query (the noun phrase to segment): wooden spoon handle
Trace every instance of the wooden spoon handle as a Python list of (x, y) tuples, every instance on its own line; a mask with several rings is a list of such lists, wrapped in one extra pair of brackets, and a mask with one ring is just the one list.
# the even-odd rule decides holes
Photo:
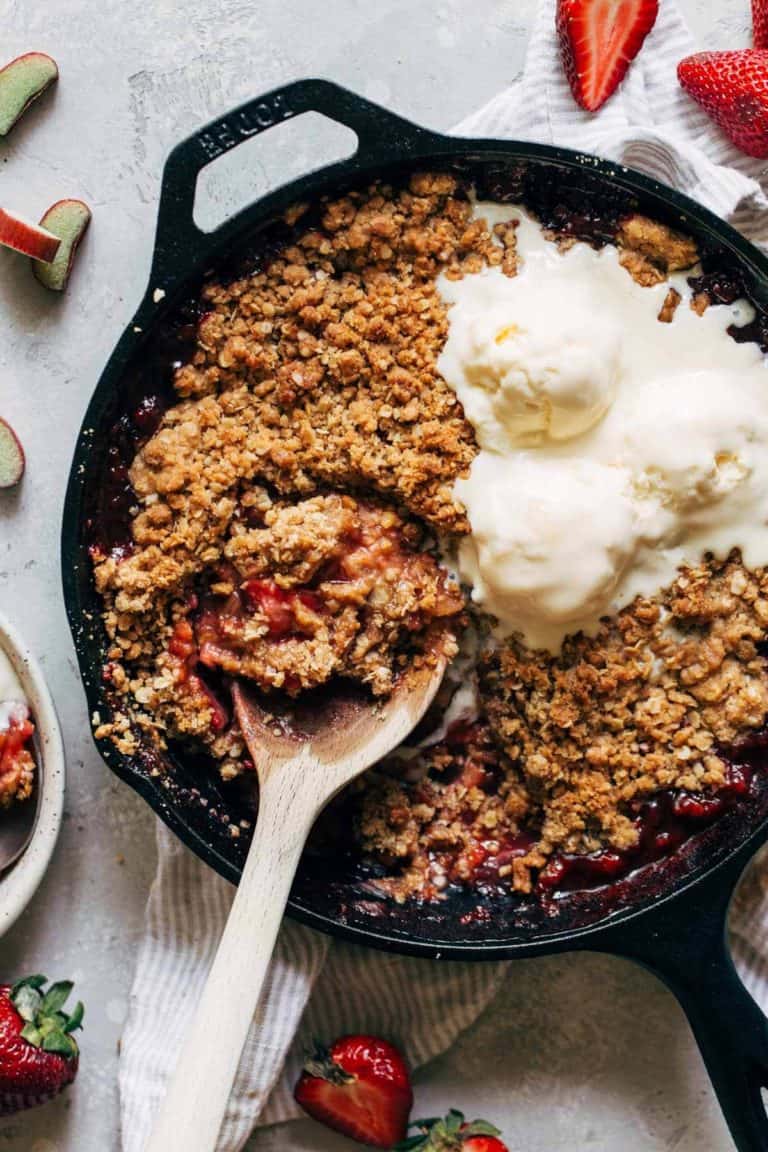
[(216, 1143), (246, 1037), (254, 1017), (297, 866), (316, 811), (316, 803), (308, 804), (293, 773), (284, 771), (262, 789), (257, 828), (233, 905), (203, 992), (145, 1152), (213, 1152)]

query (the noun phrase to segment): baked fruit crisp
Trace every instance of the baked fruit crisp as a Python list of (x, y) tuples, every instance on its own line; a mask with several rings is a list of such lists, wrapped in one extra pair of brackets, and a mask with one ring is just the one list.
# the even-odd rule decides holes
[(32, 741), (35, 729), (22, 688), (8, 657), (0, 647), (0, 809), (7, 809), (15, 803), (29, 799), (34, 788), (35, 762)]
[(232, 534), (224, 549), (225, 563), (215, 569), (206, 588), (194, 629), (200, 664), (234, 676), (243, 676), (263, 690), (282, 689), (290, 696), (327, 683), (334, 675), (361, 681), (378, 697), (390, 692), (405, 651), (419, 651), (440, 620), (458, 615), (464, 606), (458, 588), (450, 586), (431, 554), (417, 550), (422, 532), (415, 522), (405, 523), (393, 510), (344, 495), (316, 496), (294, 504), (272, 505), (266, 492), (249, 492), (248, 524), (261, 524)]
[(0, 730), (0, 808), (9, 808), (13, 803), (28, 799), (31, 795), (33, 787), (35, 762), (31, 749), (31, 740), (34, 729), (26, 709), (20, 704), (9, 718), (8, 726)]
[[(451, 884), (480, 884), (542, 894), (603, 884), (668, 853), (751, 791), (750, 746), (763, 740), (767, 710), (768, 571), (743, 559), (740, 539), (674, 563), (653, 586), (627, 584), (642, 551), (678, 547), (680, 524), (713, 532), (708, 516), (748, 472), (731, 442), (717, 453), (712, 477), (641, 458), (629, 434), (615, 499), (664, 512), (658, 535), (616, 516), (628, 540), (612, 583), (581, 560), (557, 535), (563, 563), (585, 582), (585, 620), (553, 593), (545, 603), (558, 639), (500, 621), (528, 597), (517, 536), (506, 552), (483, 537), (473, 488), (486, 452), (495, 452), (489, 476), (514, 465), (500, 511), (483, 510), (514, 531), (525, 520), (516, 500), (520, 460), (535, 477), (543, 442), (604, 444), (617, 417), (616, 380), (601, 374), (615, 353), (607, 318), (593, 348), (571, 345), (555, 392), (539, 389), (528, 367), (551, 359), (548, 332), (530, 324), (520, 345), (515, 284), (539, 255), (553, 284), (570, 293), (564, 269), (614, 264), (629, 296), (646, 301), (658, 332), (703, 323), (712, 304), (734, 306), (747, 296), (744, 285), (710, 271), (690, 239), (618, 202), (609, 212), (589, 215), (541, 190), (475, 189), (454, 173), (425, 173), (290, 211), (277, 241), (226, 278), (206, 280), (197, 310), (185, 318), (185, 351), (173, 365), (173, 396), (148, 391), (115, 427), (101, 507), (93, 519), (92, 558), (110, 646), (104, 671), (114, 705), (110, 717), (96, 717), (96, 733), (130, 757), (143, 741), (161, 748), (169, 742), (201, 748), (226, 782), (253, 771), (229, 703), (231, 680), (242, 677), (262, 693), (290, 699), (345, 679), (384, 699), (404, 667), (428, 656), (433, 632), (450, 627), (458, 641), (437, 707), (405, 748), (351, 786), (335, 807), (359, 852), (374, 863), (376, 891), (396, 899), (439, 899)], [(472, 298), (490, 285), (511, 303), (513, 322), (499, 328), (488, 353), (479, 329), (490, 309)], [(742, 349), (764, 342), (763, 325), (744, 305), (744, 322), (731, 333)], [(452, 378), (451, 348), (464, 323), (463, 388)], [(572, 502), (594, 481), (580, 465), (565, 474)], [(337, 825), (333, 809), (316, 836), (320, 850)], [(572, 535), (590, 518), (569, 508)], [(595, 476), (616, 462), (596, 457)], [(612, 564), (617, 553), (613, 536), (604, 546)]]

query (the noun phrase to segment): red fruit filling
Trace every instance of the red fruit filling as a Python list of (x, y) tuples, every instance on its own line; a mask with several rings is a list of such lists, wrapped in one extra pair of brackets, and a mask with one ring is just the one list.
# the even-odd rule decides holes
[(323, 602), (319, 594), (311, 590), (304, 589), (284, 590), (272, 580), (264, 579), (246, 580), (241, 590), (248, 608), (264, 617), (269, 638), (279, 640), (291, 635), (304, 635), (308, 617), (301, 609), (307, 609), (310, 617), (317, 617), (323, 612)]
[(222, 701), (218, 693), (206, 683), (198, 671), (199, 657), (198, 648), (193, 629), (188, 620), (182, 619), (176, 623), (169, 644), (168, 651), (173, 660), (175, 679), (178, 686), (183, 688), (187, 696), (195, 699), (200, 708), (210, 710), (210, 731), (216, 735), (226, 729), (231, 719), (229, 710)]
[(15, 801), (27, 799), (31, 793), (33, 784), (35, 763), (32, 748), (32, 738), (35, 730), (26, 705), (20, 702), (13, 702), (9, 704), (0, 704), (0, 807), (8, 807)]
[(352, 818), (364, 848), (389, 874), (373, 881), (374, 886), (399, 899), (410, 895), (432, 900), (452, 884), (472, 886), (489, 891), (508, 891), (512, 886), (550, 898), (567, 893), (606, 887), (672, 854), (738, 804), (753, 796), (761, 766), (762, 737), (758, 736), (742, 747), (728, 750), (731, 760), (724, 785), (706, 794), (679, 789), (662, 789), (646, 800), (632, 803), (629, 809), (637, 834), (637, 844), (623, 851), (605, 850), (594, 853), (541, 853), (541, 829), (528, 823), (515, 791), (506, 786), (501, 758), (484, 722), (453, 724), (441, 743), (422, 750), (417, 761), (406, 760), (407, 772), (418, 777), (413, 783), (394, 782), (392, 771), (401, 774), (402, 765), (383, 766), (373, 777)]
[[(226, 558), (207, 571), (199, 590), (180, 602), (162, 663), (172, 671), (172, 696), (179, 714), (192, 717), (191, 733), (209, 743), (226, 730), (230, 745), (238, 743), (239, 733), (230, 727), (229, 679), (244, 677), (264, 691), (278, 689), (293, 696), (340, 676), (356, 679), (378, 694), (389, 692), (400, 669), (424, 652), (427, 659), (430, 627), (461, 611), (464, 601), (430, 553), (418, 549), (419, 534), (389, 509), (338, 496), (317, 497), (297, 504), (267, 504), (268, 516), (256, 506), (263, 497), (257, 491), (238, 517), (238, 529), (226, 547)], [(152, 690), (169, 692), (163, 674)], [(152, 708), (152, 693), (146, 694), (145, 701)], [(110, 664), (104, 672), (114, 682)]]
[(635, 823), (640, 837), (636, 847), (624, 852), (606, 851), (589, 855), (560, 854), (553, 857), (538, 876), (538, 884), (545, 892), (558, 893), (600, 887), (672, 854), (697, 832), (707, 827), (740, 800), (748, 795), (754, 769), (744, 766), (732, 766), (727, 783), (713, 795), (694, 794), (683, 791), (663, 790), (638, 807)]
[(429, 552), (417, 550), (418, 538), (413, 525), (404, 522), (390, 509), (338, 496), (326, 496), (276, 508), (262, 527), (245, 527), (228, 545), (228, 562), (219, 565), (207, 579), (200, 610), (193, 623), (201, 664), (210, 669), (253, 681), (263, 690), (281, 689), (291, 695), (320, 686), (336, 675), (362, 681), (378, 696), (390, 692), (401, 663), (416, 654), (432, 623), (460, 613), (464, 602)]

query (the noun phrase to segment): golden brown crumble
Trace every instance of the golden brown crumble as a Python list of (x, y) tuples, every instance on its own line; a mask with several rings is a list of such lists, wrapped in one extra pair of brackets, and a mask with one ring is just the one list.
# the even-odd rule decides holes
[[(158, 430), (138, 452), (129, 471), (138, 509), (131, 523), (132, 549), (94, 556), (95, 580), (106, 604), (105, 623), (112, 643), (106, 675), (128, 707), (96, 727), (128, 754), (136, 750), (136, 727), (163, 743), (166, 734), (206, 740), (227, 775), (237, 772), (243, 745), (233, 728), (211, 732), (219, 710), (203, 680), (191, 673), (181, 688), (171, 647), (193, 643), (178, 632), (189, 613), (189, 594), (204, 572), (238, 560), (238, 550), (258, 547), (263, 538), (240, 532), (241, 518), (263, 498), (265, 484), (292, 504), (324, 488), (378, 494), (434, 530), (465, 530), (464, 513), (452, 498), (452, 483), (469, 465), (476, 450), (472, 432), (451, 389), (439, 377), (435, 363), (447, 333), (446, 311), (435, 284), (439, 270), (454, 276), (494, 263), (514, 273), (514, 228), (493, 237), (484, 223), (472, 220), (470, 202), (453, 175), (419, 173), (404, 190), (380, 186), (330, 202), (302, 230), (303, 209), (295, 210), (296, 236), (267, 266), (229, 284), (208, 284), (194, 352), (174, 377), (180, 402), (167, 411)], [(329, 668), (355, 663), (382, 692), (392, 676), (391, 659), (375, 671), (392, 637), (375, 640), (370, 629), (359, 629), (349, 608), (327, 643), (294, 645), (306, 659), (303, 684), (318, 680)], [(391, 599), (390, 633), (398, 611), (403, 625), (410, 599), (420, 598), (425, 615), (434, 614), (435, 589), (404, 582)], [(284, 687), (289, 662), (274, 646), (269, 680)], [(283, 514), (279, 528), (290, 533), (290, 513)]]
[(11, 761), (0, 763), (0, 809), (9, 808), (12, 804), (28, 800), (32, 793), (34, 781), (35, 767), (34, 758), (28, 750), (20, 750)]
[(620, 249), (620, 262), (641, 286), (650, 286), (663, 282), (670, 273), (691, 268), (698, 260), (697, 246), (692, 239), (644, 216), (636, 213), (624, 219), (617, 235), (617, 244)]
[[(530, 875), (533, 854), (528, 848), (522, 874), (515, 854), (499, 857), (531, 812), (531, 799), (519, 774), (494, 747), (487, 727), (473, 724), (459, 741), (447, 741), (426, 750), (419, 756), (417, 780), (407, 783), (407, 775), (414, 772), (414, 760), (400, 761), (396, 755), (351, 786), (356, 836), (365, 852), (384, 864), (393, 875), (377, 882), (377, 888), (401, 902), (413, 895), (428, 899), (438, 897), (448, 884), (476, 880), (478, 868), (492, 852), (501, 881), (518, 873), (525, 881)], [(546, 863), (543, 854), (538, 863)]]
[(625, 812), (626, 803), (662, 787), (698, 790), (723, 784), (725, 765), (717, 750), (763, 726), (768, 709), (768, 685), (764, 660), (756, 648), (768, 624), (768, 574), (751, 574), (734, 558), (724, 565), (713, 562), (683, 572), (663, 597), (638, 601), (603, 628), (597, 638), (568, 638), (559, 659), (511, 643), (487, 657), (481, 668), (481, 699), (500, 746), (544, 799), (542, 843), (562, 845), (568, 851), (594, 851), (604, 840), (620, 850), (632, 846), (637, 835)]
[(659, 321), (663, 323), (671, 323), (682, 298), (680, 294), (673, 286), (668, 291), (658, 316)]
[(470, 201), (458, 194), (457, 180), (447, 176), (415, 177), (403, 192), (381, 187), (327, 204), (316, 226), (309, 227), (265, 269), (229, 284), (208, 284), (194, 356), (176, 372), (175, 388), (185, 401), (173, 407), (132, 464), (131, 481), (142, 509), (133, 523), (134, 554), (118, 563), (107, 557), (95, 569), (100, 590), (113, 592), (118, 612), (143, 612), (159, 590), (172, 588), (215, 558), (235, 508), (237, 487), (257, 477), (284, 493), (309, 493), (321, 486), (379, 490), (433, 527), (453, 531), (467, 528), (451, 490), (454, 479), (469, 466), (475, 451), (473, 435), (454, 394), (437, 373), (436, 360), (447, 333), (446, 311), (435, 282), (441, 268), (453, 276), (503, 262), (514, 237), (503, 247), (494, 242), (484, 221), (472, 221)]

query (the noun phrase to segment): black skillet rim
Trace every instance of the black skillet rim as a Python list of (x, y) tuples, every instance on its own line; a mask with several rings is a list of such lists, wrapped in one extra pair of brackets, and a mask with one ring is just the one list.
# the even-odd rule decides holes
[[(725, 222), (684, 195), (639, 172), (616, 163), (563, 148), (526, 142), (448, 137), (421, 129), (325, 81), (304, 81), (280, 91), (309, 92), (309, 102), (296, 113), (314, 108), (312, 93), (324, 92), (326, 100), (343, 97), (383, 116), (393, 126), (382, 145), (294, 180), (259, 200), (233, 218), (179, 274), (178, 267), (183, 261), (177, 244), (164, 242), (162, 208), (149, 287), (136, 313), (124, 331), (91, 397), (78, 437), (67, 487), (62, 528), (62, 568), (65, 603), (90, 714), (104, 707), (105, 699), (99, 671), (87, 650), (86, 638), (95, 621), (85, 625), (77, 574), (79, 565), (88, 563), (86, 546), (80, 538), (82, 497), (93, 432), (128, 361), (188, 285), (224, 256), (236, 238), (254, 229), (296, 201), (325, 194), (390, 169), (472, 161), (537, 161), (590, 174), (663, 207), (667, 220), (672, 212), (680, 226), (710, 237), (721, 248), (729, 249), (752, 273), (758, 295), (768, 294), (768, 258)], [(428, 942), (375, 927), (365, 928), (349, 925), (290, 900), (287, 911), (294, 918), (323, 933), (375, 947), (423, 957), (495, 959), (538, 955), (578, 948), (615, 948), (614, 933), (649, 912), (649, 905), (629, 906), (589, 925), (523, 941), (489, 939), (482, 942)], [(230, 881), (236, 884), (240, 870), (194, 830), (164, 792), (162, 781), (152, 781), (108, 741), (93, 739), (109, 768), (148, 802), (173, 833), (201, 859)], [(724, 884), (743, 867), (768, 834), (766, 818), (745, 838), (662, 897), (653, 907), (665, 906), (720, 874)], [(195, 177), (203, 164), (189, 165), (193, 196)], [(209, 125), (176, 149), (187, 147), (201, 138)]]

